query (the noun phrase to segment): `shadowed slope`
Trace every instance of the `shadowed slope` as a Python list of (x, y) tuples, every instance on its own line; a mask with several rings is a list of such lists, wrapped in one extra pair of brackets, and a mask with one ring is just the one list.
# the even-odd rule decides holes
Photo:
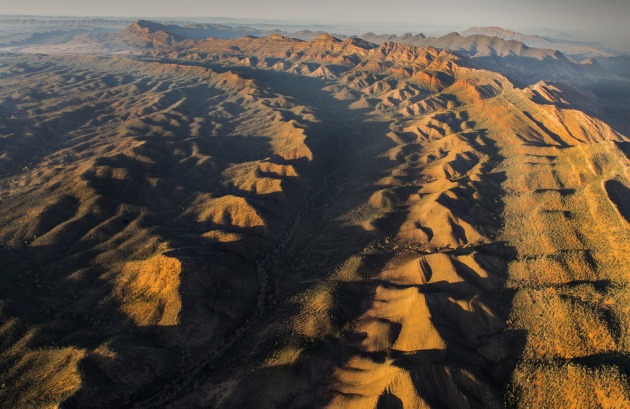
[[(306, 196), (310, 182), (306, 175), (312, 153), (304, 143), (308, 126), (318, 120), (306, 109), (231, 72), (218, 74), (207, 69), (96, 58), (57, 58), (37, 70), (37, 59), (15, 57), (32, 70), (6, 80), (9, 84), (40, 83), (36, 97), (5, 91), (3, 103), (21, 116), (28, 116), (33, 138), (55, 137), (34, 153), (32, 144), (5, 151), (5, 176), (2, 180), (2, 239), (6, 264), (3, 291), (6, 315), (20, 317), (26, 324), (38, 328), (38, 335), (29, 342), (29, 349), (49, 344), (81, 346), (88, 375), (77, 403), (89, 401), (98, 406), (126, 402), (130, 392), (173, 375), (173, 356), (182, 356), (185, 370), (187, 356), (202, 345), (205, 351), (217, 348), (250, 317), (266, 284), (256, 273), (255, 263), (271, 241), (276, 239)], [(148, 364), (142, 350), (150, 345), (156, 358), (151, 374), (140, 368)], [(99, 390), (120, 391), (102, 401), (92, 395)], [(115, 374), (123, 361), (130, 377), (120, 381)], [(56, 100), (51, 89), (64, 89), (64, 101)], [(90, 110), (91, 116), (80, 115), (81, 110)], [(36, 285), (19, 285), (34, 280)]]
[[(626, 138), (604, 123), (573, 108), (561, 91), (544, 84), (520, 90), (499, 73), (468, 67), (452, 52), (393, 43), (376, 44), (322, 35), (309, 43), (277, 36), (178, 43), (143, 55), (142, 61), (124, 58), (15, 57), (3, 67), (6, 77), (0, 107), (13, 116), (3, 127), (1, 258), (10, 267), (2, 277), (2, 313), (8, 322), (2, 340), (10, 352), (2, 355), (3, 381), (12, 382), (0, 394), (11, 405), (34, 404), (37, 394), (48, 404), (70, 407), (380, 407), (521, 407), (567, 405), (615, 407), (628, 404), (626, 281), (628, 230), (624, 200), (628, 188)], [(35, 351), (55, 368), (68, 361), (70, 370), (61, 373), (30, 370), (27, 361)], [(69, 388), (57, 391), (45, 386), (60, 379)], [(556, 383), (562, 382), (564, 395), (557, 395)]]
[[(514, 260), (520, 260), (517, 242), (501, 240), (505, 216), (498, 198), (509, 185), (502, 167), (514, 156), (513, 145), (536, 151), (576, 149), (580, 145), (626, 139), (608, 126), (568, 107), (567, 102), (553, 101), (516, 89), (502, 75), (457, 66), (457, 56), (435, 50), (387, 44), (380, 47), (353, 53), (364, 60), (353, 66), (348, 63), (326, 89), (350, 108), (370, 110), (380, 120), (393, 122), (385, 136), (395, 145), (382, 153), (390, 160), (371, 183), (362, 179), (345, 182), (355, 186), (374, 184), (379, 187), (364, 204), (340, 217), (377, 234), (361, 251), (337, 260), (332, 254), (352, 253), (350, 245), (339, 245), (338, 238), (345, 236), (336, 229), (309, 228), (308, 241), (301, 243), (298, 238), (273, 260), (282, 267), (284, 258), (304, 259), (294, 254), (313, 254), (313, 259), (284, 271), (291, 275), (307, 267), (316, 278), (328, 271), (326, 284), (310, 285), (279, 312), (297, 304), (286, 324), (272, 324), (274, 313), (250, 336), (258, 351), (272, 349), (262, 368), (235, 385), (234, 378), (218, 384), (216, 375), (198, 392), (180, 401), (183, 408), (202, 398), (210, 404), (231, 407), (254, 404), (300, 406), (313, 401), (332, 406), (376, 407), (387, 396), (394, 396), (409, 406), (502, 407), (507, 378), (518, 358), (528, 327), (506, 325), (512, 290), (503, 286)], [(323, 63), (313, 44), (293, 43), (279, 38), (270, 50), (247, 39), (248, 53), (286, 52), (289, 65), (282, 60), (271, 69), (293, 72), (296, 64)], [(340, 61), (334, 49), (340, 43), (328, 38), (326, 61)], [(623, 377), (600, 381), (618, 391), (625, 390)], [(323, 206), (316, 216), (342, 210), (343, 206), (335, 203), (332, 208)], [(528, 406), (530, 397), (517, 394), (512, 403)], [(237, 60), (228, 54), (214, 60), (226, 66)], [(288, 390), (272, 388), (291, 378), (293, 387)], [(544, 176), (533, 173), (525, 173), (533, 182)], [(573, 390), (575, 399), (590, 399)], [(294, 47), (307, 47), (307, 53), (296, 52)], [(514, 226), (516, 236), (528, 234)], [(338, 244), (318, 248), (317, 242)], [(534, 394), (538, 387), (534, 384), (526, 389)], [(551, 396), (542, 396), (543, 402), (552, 402)], [(238, 380), (239, 370), (231, 370)], [(560, 227), (561, 219), (551, 223)], [(628, 398), (621, 392), (620, 401)]]

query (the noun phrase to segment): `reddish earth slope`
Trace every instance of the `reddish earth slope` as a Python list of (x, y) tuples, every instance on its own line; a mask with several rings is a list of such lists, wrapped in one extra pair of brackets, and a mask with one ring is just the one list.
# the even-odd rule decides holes
[(5, 267), (0, 283), (1, 399), (7, 406), (66, 407), (452, 407), (622, 407), (630, 403), (628, 378), (629, 210), (629, 139), (605, 123), (574, 108), (556, 87), (543, 83), (520, 89), (500, 73), (470, 67), (453, 52), (394, 43), (378, 44), (323, 35), (309, 42), (273, 37), (164, 43), (141, 58), (10, 56), (2, 61), (0, 188), (0, 258)]

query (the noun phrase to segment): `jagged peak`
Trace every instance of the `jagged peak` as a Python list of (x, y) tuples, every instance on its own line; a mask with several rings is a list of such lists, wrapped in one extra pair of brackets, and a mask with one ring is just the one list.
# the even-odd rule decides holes
[(593, 57), (589, 57), (579, 62), (580, 65), (594, 67), (603, 68), (599, 62), (594, 58)]
[(399, 59), (409, 61), (413, 61), (422, 58), (425, 63), (434, 59), (439, 55), (444, 53), (444, 51), (436, 49), (432, 47), (417, 47), (409, 44), (390, 41), (382, 44), (378, 47), (370, 51), (371, 53), (380, 57), (386, 57)]
[(561, 90), (556, 87), (556, 86), (544, 80), (541, 80), (536, 83), (530, 86), (531, 89), (543, 89), (552, 90), (557, 92), (561, 92)]
[(299, 39), (295, 38), (291, 38), (281, 35), (277, 34), (273, 34), (264, 38), (265, 40), (274, 42), (295, 43), (303, 43), (306, 41)]
[(387, 54), (394, 52), (417, 52), (418, 48), (414, 46), (409, 44), (391, 41), (387, 41), (380, 45), (379, 50)]
[(332, 42), (337, 43), (341, 42), (341, 40), (327, 33), (323, 33), (313, 40), (313, 42)]
[(466, 30), (465, 31), (465, 32), (476, 31), (488, 31), (500, 33), (519, 34), (518, 32), (498, 26), (478, 26), (476, 27), (472, 27)]
[(135, 28), (143, 29), (147, 29), (151, 31), (154, 31), (163, 30), (167, 27), (165, 25), (148, 20), (142, 20), (142, 19), (133, 23), (131, 26)]
[(274, 41), (288, 41), (289, 39), (289, 38), (279, 34), (272, 34), (268, 36), (267, 35), (266, 39)]
[(116, 33), (116, 37), (126, 42), (139, 43), (151, 46), (163, 46), (172, 45), (173, 42), (181, 41), (185, 39), (181, 36), (172, 30), (174, 26), (168, 26), (148, 20), (139, 20), (131, 24), (121, 31)]
[(557, 50), (545, 49), (540, 49), (543, 50), (550, 52), (551, 56), (556, 59), (559, 60), (569, 60), (563, 53)]
[(460, 38), (462, 37), (459, 33), (455, 32), (451, 32), (441, 37), (441, 38), (446, 39)]
[(360, 48), (367, 50), (372, 49), (378, 47), (377, 45), (373, 43), (359, 38), (354, 37), (350, 37), (343, 41), (343, 44), (345, 44)]

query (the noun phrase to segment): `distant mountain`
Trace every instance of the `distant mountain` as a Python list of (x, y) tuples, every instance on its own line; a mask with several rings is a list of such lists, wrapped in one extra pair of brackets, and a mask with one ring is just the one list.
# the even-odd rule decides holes
[[(260, 33), (261, 36), (276, 34), (291, 38), (300, 39), (306, 41), (311, 41), (315, 39), (323, 34), (329, 34), (324, 31), (313, 31), (306, 29), (293, 32), (291, 32), (280, 30), (268, 30), (270, 31), (261, 30)], [(343, 34), (339, 34), (335, 33), (333, 36), (343, 40), (349, 37)]]
[[(461, 57), (470, 58), (473, 65), (499, 72), (518, 82), (529, 84), (533, 84), (541, 80), (556, 81), (577, 80), (575, 81), (609, 79), (614, 76), (594, 60), (588, 59), (579, 64), (570, 59), (563, 53), (556, 49), (531, 47), (521, 41), (514, 39), (505, 39), (498, 36), (490, 36), (483, 34), (476, 34), (465, 36), (453, 32), (440, 37), (426, 37), (420, 34), (414, 36), (376, 35), (371, 32), (360, 37), (370, 41), (379, 42), (384, 40), (408, 44), (418, 47), (431, 47), (451, 50)], [(516, 39), (518, 33), (513, 32)], [(510, 35), (504, 33), (506, 38)]]
[(508, 56), (517, 56), (533, 58), (540, 60), (547, 58), (560, 58), (555, 50), (535, 48), (531, 48), (519, 41), (511, 40), (505, 40), (498, 37), (492, 37), (485, 35), (479, 35), (463, 36), (455, 32), (439, 37), (416, 38), (411, 41), (405, 41), (408, 43), (417, 46), (429, 46), (444, 49), (449, 49), (466, 55), (471, 57)]
[[(314, 43), (307, 49), (319, 48), (318, 53), (332, 61), (326, 50), (338, 50), (341, 45), (369, 49), (374, 48), (379, 44), (404, 44), (416, 47), (428, 47), (453, 51), (458, 56), (469, 60), (470, 65), (499, 72), (524, 85), (529, 85), (542, 81), (585, 81), (607, 79), (615, 77), (594, 60), (588, 60), (581, 64), (574, 62), (558, 50), (530, 47), (520, 41), (510, 40), (479, 34), (463, 36), (455, 32), (439, 37), (426, 37), (422, 34), (382, 35), (367, 33), (349, 43), (336, 36), (306, 30), (292, 34), (276, 30), (272, 35), (262, 40), (266, 44), (270, 41), (278, 48), (280, 43), (289, 41), (297, 35)], [(131, 25), (115, 35), (116, 40), (124, 44), (139, 47), (165, 48), (192, 49), (207, 51), (208, 48), (216, 50), (218, 45), (223, 52), (255, 48), (258, 43), (247, 38), (242, 41), (219, 43), (206, 40), (210, 38), (223, 39), (234, 39), (246, 36), (253, 37), (266, 34), (256, 29), (230, 27), (218, 25), (166, 25), (145, 20), (141, 20)], [(296, 53), (294, 46), (290, 51), (280, 47), (278, 57), (284, 56), (284, 52)], [(309, 51), (301, 51), (305, 53), (298, 59), (303, 60), (313, 56)], [(346, 56), (342, 59), (344, 65), (353, 63), (352, 57)]]
[(493, 26), (489, 27), (473, 27), (459, 33), (464, 36), (478, 35), (478, 34), (496, 37), (506, 40), (511, 40), (520, 41), (528, 44), (536, 42), (543, 43), (551, 43), (551, 41), (544, 37), (535, 35), (529, 35), (500, 27)]
[(530, 47), (554, 49), (577, 58), (611, 56), (615, 54), (596, 48), (589, 44), (578, 42), (572, 42), (566, 39), (556, 39), (548, 38), (536, 35), (530, 35), (498, 27), (473, 27), (459, 33), (466, 37), (470, 36), (481, 35), (500, 38), (504, 40), (512, 40), (521, 42)]
[(126, 44), (157, 47), (173, 45), (176, 42), (187, 40), (199, 40), (207, 38), (235, 38), (250, 35), (260, 35), (260, 30), (244, 27), (232, 27), (216, 24), (187, 24), (183, 26), (174, 24), (163, 24), (145, 20), (139, 20), (115, 35), (115, 39)]
[(617, 56), (606, 58), (604, 57), (596, 58), (596, 61), (600, 63), (603, 67), (609, 71), (614, 73), (620, 76), (630, 80), (630, 56), (625, 55), (623, 56)]
[(215, 38), (233, 38), (248, 35), (260, 35), (261, 31), (257, 29), (243, 26), (232, 27), (219, 24), (208, 24), (190, 23), (180, 28), (175, 25), (171, 25), (167, 26), (183, 37), (190, 39), (202, 39), (210, 37)]
[[(542, 81), (563, 81), (574, 82), (595, 81), (618, 78), (605, 68), (610, 66), (612, 72), (621, 72), (624, 64), (600, 64), (601, 60), (586, 59), (580, 65), (557, 50), (531, 47), (520, 41), (479, 34), (463, 36), (455, 32), (439, 37), (427, 37), (423, 34), (406, 33), (401, 35), (366, 33), (359, 37), (348, 37), (344, 35), (331, 35), (320, 31), (302, 30), (291, 33), (278, 30), (264, 30), (248, 27), (236, 27), (217, 24), (205, 24), (185, 22), (169, 23), (139, 20), (114, 33), (95, 32), (85, 36), (91, 29), (86, 32), (79, 28), (70, 30), (59, 28), (56, 35), (52, 36), (53, 31), (19, 38), (12, 36), (1, 40), (0, 45), (16, 48), (27, 45), (37, 52), (48, 52), (36, 46), (41, 45), (67, 43), (71, 50), (83, 44), (91, 44), (86, 48), (95, 52), (114, 52), (132, 49), (138, 51), (153, 49), (167, 52), (195, 50), (201, 52), (216, 50), (219, 45), (223, 52), (230, 54), (255, 46), (257, 39), (268, 45), (266, 57), (284, 57), (284, 52), (289, 52), (306, 65), (294, 69), (300, 72), (305, 70), (314, 75), (330, 76), (338, 72), (340, 65), (351, 66), (359, 61), (352, 56), (354, 52), (336, 58), (330, 57), (330, 51), (337, 51), (341, 48), (370, 50), (384, 44), (403, 44), (414, 47), (452, 50), (468, 66), (486, 69), (501, 73), (520, 85), (530, 85)], [(310, 54), (300, 56), (297, 50), (306, 47), (299, 42), (313, 42), (308, 52), (314, 51), (326, 64), (320, 70), (308, 68)], [(104, 27), (109, 24), (119, 24), (119, 20), (90, 20), (86, 22), (76, 19), (73, 24), (88, 24), (95, 21)], [(284, 49), (283, 43), (291, 43), (291, 50)], [(35, 20), (25, 19), (30, 24), (40, 24)], [(270, 67), (278, 62), (265, 61)], [(270, 53), (277, 48), (278, 54)], [(64, 22), (59, 20), (59, 24), (71, 24)], [(233, 40), (222, 43), (221, 40)], [(263, 64), (259, 58), (257, 64)]]
[(66, 29), (90, 28), (97, 29), (101, 28), (110, 29), (121, 29), (131, 24), (134, 20), (126, 19), (112, 19), (90, 18), (19, 18), (0, 18), (0, 24), (4, 30), (19, 27)]
[[(120, 32), (113, 35), (112, 38), (124, 44), (129, 45), (145, 47), (154, 47), (169, 46), (178, 41), (183, 41), (185, 38), (172, 31), (175, 26), (167, 26), (144, 20), (140, 20), (130, 25)], [(183, 27), (177, 27), (178, 32)]]
[[(228, 39), (246, 36), (266, 37), (272, 35), (278, 35), (289, 38), (311, 41), (327, 33), (323, 31), (300, 30), (295, 32), (291, 32), (275, 29), (265, 30), (243, 26), (236, 27), (217, 24), (185, 23), (181, 24), (171, 23), (161, 23), (145, 20), (141, 20), (132, 24), (114, 37), (127, 44), (162, 46), (172, 45), (173, 41), (196, 40), (202, 40), (207, 38)], [(334, 34), (335, 37), (344, 40), (348, 36), (341, 34)]]
[[(427, 37), (422, 34), (413, 35), (409, 33), (399, 36), (395, 35), (367, 33), (358, 38), (377, 44), (388, 42), (404, 43), (418, 47), (428, 46), (443, 49), (449, 49), (469, 57), (510, 56), (520, 56), (543, 60), (548, 57), (556, 59), (564, 57), (555, 50), (549, 49), (532, 48), (519, 41), (502, 39), (479, 34), (465, 37), (455, 32), (439, 37)], [(327, 35), (328, 33), (305, 30), (293, 33), (289, 33), (277, 30), (267, 32), (246, 27), (232, 27), (215, 24), (190, 24), (183, 26), (172, 24), (163, 24), (145, 20), (141, 20), (132, 24), (117, 34), (117, 38), (132, 43), (160, 45), (172, 45), (173, 41), (178, 42), (189, 40), (200, 40), (208, 38), (235, 38), (248, 35), (253, 36), (266, 36), (272, 34), (277, 34), (289, 38), (297, 38), (308, 41)], [(343, 39), (343, 36), (335, 35), (336, 38)]]
[(382, 44), (386, 42), (396, 42), (409, 44), (413, 44), (415, 41), (423, 39), (427, 37), (422, 33), (414, 35), (410, 33), (405, 33), (399, 36), (395, 34), (382, 34), (378, 35), (372, 32), (361, 35), (360, 38), (378, 44)]

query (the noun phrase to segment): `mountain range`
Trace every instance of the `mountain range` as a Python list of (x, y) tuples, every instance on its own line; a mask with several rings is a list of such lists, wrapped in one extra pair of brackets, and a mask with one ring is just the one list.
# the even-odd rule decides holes
[(5, 407), (72, 408), (305, 408), (440, 408), (627, 407), (630, 403), (630, 276), (630, 171), (628, 80), (590, 60), (579, 63), (557, 50), (531, 47), (516, 40), (482, 35), (337, 36), (326, 33), (300, 32), (307, 40), (281, 32), (265, 34), (219, 25), (185, 25), (139, 20), (114, 33), (77, 37), (106, 51), (83, 51), (67, 42), (46, 45), (51, 53), (5, 52), (0, 60), (0, 341), (0, 402)]

